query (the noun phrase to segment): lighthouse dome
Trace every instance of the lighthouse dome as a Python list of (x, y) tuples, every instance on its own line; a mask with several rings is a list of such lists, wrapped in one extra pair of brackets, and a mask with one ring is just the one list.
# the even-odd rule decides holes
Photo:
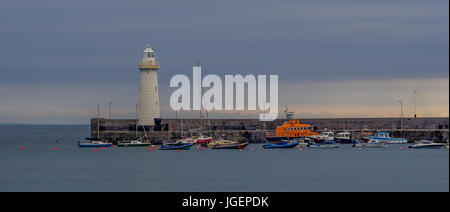
[(156, 64), (155, 52), (153, 50), (149, 44), (148, 44), (145, 49), (142, 53), (142, 64)]
[(146, 49), (145, 48), (144, 53), (153, 52), (154, 52), (151, 47), (150, 44), (147, 44)]

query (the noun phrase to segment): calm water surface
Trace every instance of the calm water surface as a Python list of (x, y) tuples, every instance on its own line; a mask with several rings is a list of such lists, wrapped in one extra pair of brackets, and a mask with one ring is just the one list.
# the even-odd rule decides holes
[[(26, 125), (0, 125), (0, 191), (445, 191), (449, 192), (449, 150), (411, 150), (405, 145), (392, 145), (386, 149), (354, 149), (349, 145), (344, 145), (344, 149), (310, 149), (264, 150), (260, 144), (251, 145), (251, 149), (242, 151), (230, 150), (201, 150), (194, 148), (188, 151), (150, 151), (146, 148), (112, 148), (95, 152), (91, 149), (82, 149), (77, 147), (77, 140), (89, 136), (89, 126), (85, 125), (72, 126)], [(55, 147), (59, 150), (49, 150)]]

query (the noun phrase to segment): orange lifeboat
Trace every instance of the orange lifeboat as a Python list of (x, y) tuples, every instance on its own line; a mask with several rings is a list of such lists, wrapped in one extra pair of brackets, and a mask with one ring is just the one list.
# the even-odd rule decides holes
[(274, 136), (269, 134), (268, 133), (267, 140), (270, 141), (278, 141), (288, 139), (298, 138), (302, 137), (306, 137), (315, 135), (319, 135), (319, 134), (310, 130), (310, 125), (300, 123), (300, 120), (296, 119), (297, 120), (290, 120), (286, 122), (282, 125), (277, 127), (276, 131)]

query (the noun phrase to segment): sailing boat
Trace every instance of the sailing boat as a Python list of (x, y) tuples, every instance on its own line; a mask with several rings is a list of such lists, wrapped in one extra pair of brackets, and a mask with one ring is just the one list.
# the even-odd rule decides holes
[[(195, 143), (200, 145), (204, 145), (209, 143), (212, 142), (213, 142), (213, 137), (211, 137), (212, 132), (211, 131), (211, 124), (209, 119), (208, 110), (204, 110), (206, 111), (206, 117), (208, 118), (209, 128), (210, 136), (203, 135), (203, 119), (204, 117), (202, 113), (202, 109), (200, 109), (200, 134), (198, 137), (194, 137), (195, 139)], [(199, 64), (198, 62), (198, 66), (200, 66)], [(203, 101), (201, 104), (202, 105)]]
[[(203, 117), (201, 109), (200, 111), (200, 136), (196, 137), (195, 143), (198, 144), (202, 145), (203, 144), (207, 144), (213, 141), (213, 138), (210, 136), (206, 136), (202, 134), (203, 132)], [(208, 114), (206, 110), (206, 114), (208, 118)], [(210, 131), (211, 134), (211, 129), (209, 129)], [(209, 118), (208, 120), (209, 122)], [(210, 126), (210, 123), (209, 124)]]
[[(136, 139), (124, 141), (119, 142), (117, 145), (119, 147), (132, 147), (147, 146), (151, 145), (148, 138), (147, 135), (146, 138), (147, 138), (145, 141), (141, 141), (139, 138), (138, 131), (138, 116), (137, 114), (138, 108), (137, 104), (136, 106), (136, 130), (135, 128), (136, 134)], [(146, 135), (145, 129), (144, 125), (143, 127), (145, 134)]]
[(111, 147), (112, 145), (112, 143), (108, 143), (107, 141), (100, 141), (100, 124), (99, 126), (100, 120), (100, 107), (98, 104), (98, 108), (97, 125), (97, 140), (91, 140), (91, 142), (78, 142), (78, 146), (81, 147)]
[(181, 139), (179, 139), (174, 142), (166, 142), (161, 145), (159, 149), (160, 150), (189, 150), (194, 144), (191, 139), (187, 138), (184, 138), (185, 132), (184, 134), (183, 123), (183, 119), (181, 119), (181, 130), (183, 135)]

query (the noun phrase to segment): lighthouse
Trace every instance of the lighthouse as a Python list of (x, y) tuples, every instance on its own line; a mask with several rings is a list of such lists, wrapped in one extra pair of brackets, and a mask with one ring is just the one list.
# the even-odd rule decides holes
[(145, 49), (142, 53), (142, 57), (138, 64), (138, 68), (140, 71), (139, 103), (138, 121), (138, 125), (145, 126), (155, 126), (155, 118), (160, 118), (160, 112), (157, 73), (160, 67), (158, 61), (155, 56), (155, 53), (152, 49), (150, 45), (147, 45)]

